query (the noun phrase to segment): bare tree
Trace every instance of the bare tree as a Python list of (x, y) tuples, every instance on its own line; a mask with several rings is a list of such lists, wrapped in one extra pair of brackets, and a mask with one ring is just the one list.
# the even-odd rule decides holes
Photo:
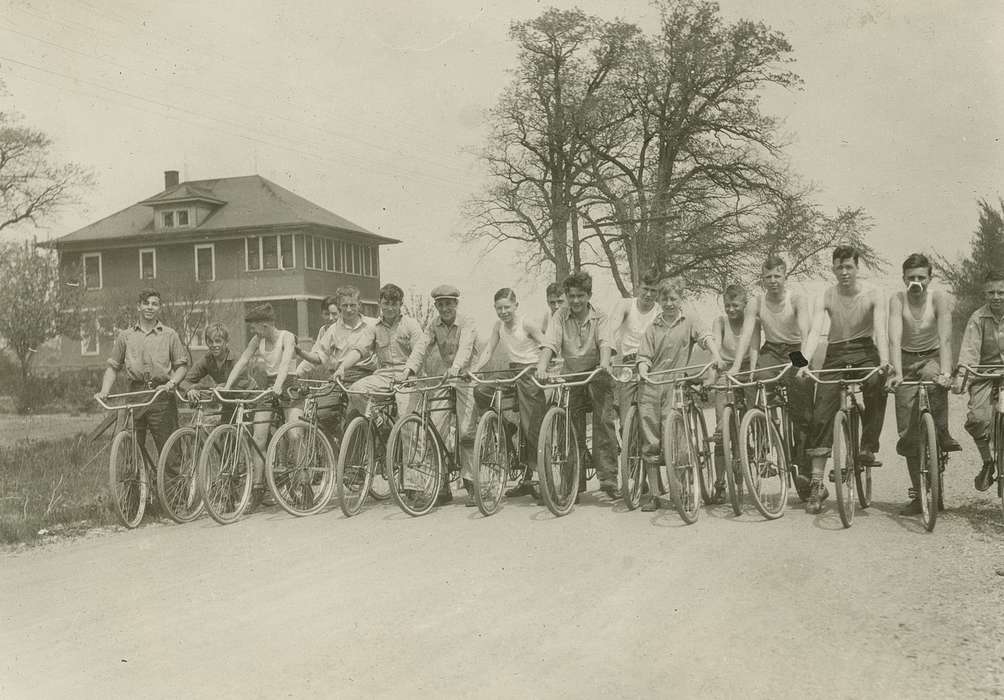
[(435, 308), (430, 298), (414, 288), (410, 288), (403, 306), (403, 313), (416, 319), (422, 328), (425, 328), (435, 313)]

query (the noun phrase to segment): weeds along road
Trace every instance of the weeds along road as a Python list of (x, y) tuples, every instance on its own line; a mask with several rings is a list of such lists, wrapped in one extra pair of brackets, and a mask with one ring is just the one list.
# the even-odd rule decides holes
[(948, 508), (933, 534), (923, 533), (919, 520), (896, 517), (905, 493), (905, 471), (886, 440), (885, 467), (875, 472), (875, 504), (844, 531), (831, 500), (821, 516), (809, 516), (795, 503), (781, 520), (764, 523), (753, 511), (734, 519), (725, 506), (704, 510), (697, 525), (685, 527), (674, 512), (626, 512), (591, 493), (570, 516), (558, 520), (523, 498), (488, 520), (457, 504), (417, 520), (381, 504), (350, 520), (335, 511), (302, 520), (271, 508), (226, 528), (203, 519), (186, 526), (154, 526), (73, 540), (0, 556), (0, 697), (412, 697), (420, 694), (448, 697), (805, 697), (990, 697), (1004, 693), (1004, 576), (1004, 529), (996, 502), (972, 491), (973, 463), (953, 460), (947, 486)]

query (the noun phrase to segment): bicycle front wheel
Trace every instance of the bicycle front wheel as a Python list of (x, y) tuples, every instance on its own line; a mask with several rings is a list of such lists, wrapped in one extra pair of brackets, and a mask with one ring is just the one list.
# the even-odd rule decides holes
[(663, 424), (663, 450), (671, 498), (678, 513), (685, 523), (692, 524), (698, 520), (700, 501), (700, 480), (698, 466), (684, 416), (678, 409), (672, 409)]
[(997, 468), (997, 478), (998, 494), (1001, 501), (1002, 514), (1004, 512), (1004, 480), (1000, 471), (1004, 468), (1004, 415), (994, 410), (992, 428), (992, 441), (993, 454)]
[(179, 524), (190, 522), (201, 514), (203, 507), (202, 501), (199, 496), (197, 482), (199, 450), (197, 429), (193, 427), (187, 426), (175, 430), (165, 442), (158, 461), (157, 476), (157, 491), (160, 502), (170, 518)]
[(109, 461), (109, 478), (112, 507), (120, 520), (126, 528), (135, 528), (141, 523), (144, 514), (148, 496), (148, 480), (146, 468), (136, 432), (128, 430), (123, 430), (116, 434), (111, 443)]
[(582, 466), (575, 426), (568, 424), (566, 410), (558, 406), (552, 406), (545, 415), (541, 425), (538, 444), (538, 476), (541, 494), (548, 509), (557, 517), (565, 516), (573, 509), (578, 496)]
[(346, 517), (354, 516), (360, 512), (371, 484), (375, 465), (375, 446), (369, 420), (362, 416), (356, 416), (349, 423), (344, 433), (339, 454), (335, 481), (340, 508)]
[(266, 479), (270, 490), (279, 505), (289, 514), (300, 517), (316, 514), (326, 506), (334, 489), (335, 477), (335, 459), (333, 449), (328, 439), (316, 424), (303, 421), (295, 421), (281, 425), (269, 442), (266, 455), (265, 470)]
[(723, 411), (722, 422), (723, 427), (722, 434), (723, 467), (725, 474), (731, 507), (736, 516), (742, 515), (744, 490), (743, 463), (740, 452), (739, 441), (739, 427), (734, 407), (726, 406)]
[(703, 411), (695, 404), (690, 404), (687, 408), (684, 415), (687, 423), (687, 433), (691, 446), (691, 450), (697, 465), (701, 495), (704, 505), (714, 505), (716, 501), (716, 492), (718, 476), (715, 463), (709, 447), (709, 442), (707, 426)]
[(477, 461), (473, 473), (473, 483), (474, 499), (481, 513), (486, 516), (492, 515), (498, 510), (508, 475), (508, 450), (504, 430), (500, 433), (499, 423), (502, 417), (493, 410), (482, 415), (476, 430), (474, 446), (474, 456)]
[(628, 509), (633, 510), (639, 506), (645, 477), (645, 468), (643, 460), (640, 421), (637, 405), (631, 405), (626, 413), (622, 431), (622, 447), (620, 455), (620, 472), (622, 497)]
[(200, 495), (208, 513), (218, 523), (224, 525), (233, 523), (240, 519), (250, 502), (253, 482), (253, 460), (248, 446), (238, 427), (233, 424), (222, 424), (214, 429), (207, 438), (199, 459), (199, 476), (198, 480)]
[(387, 464), (390, 492), (398, 506), (406, 513), (415, 517), (427, 514), (434, 507), (443, 480), (443, 457), (438, 443), (430, 427), (424, 424), (420, 416), (412, 414), (398, 421), (391, 430), (387, 446)]
[(781, 439), (775, 427), (762, 410), (757, 407), (747, 411), (741, 422), (739, 431), (740, 437), (739, 443), (741, 459), (744, 467), (743, 476), (749, 493), (758, 511), (767, 519), (777, 519), (783, 515), (787, 500), (787, 487), (788, 481), (787, 466)]
[(840, 409), (834, 418), (833, 441), (832, 453), (833, 461), (833, 481), (835, 485), (836, 497), (839, 515), (844, 527), (848, 528), (852, 526), (855, 510), (855, 464), (857, 460), (857, 450), (854, 443), (851, 429), (844, 411)]
[(921, 414), (920, 431), (919, 473), (917, 497), (920, 501), (922, 522), (928, 531), (933, 531), (937, 519), (940, 490), (937, 437), (932, 415), (926, 411)]

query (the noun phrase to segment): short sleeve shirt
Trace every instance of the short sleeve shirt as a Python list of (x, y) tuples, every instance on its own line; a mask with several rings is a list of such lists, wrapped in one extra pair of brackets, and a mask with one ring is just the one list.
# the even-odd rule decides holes
[(611, 342), (608, 333), (607, 315), (590, 305), (588, 315), (582, 323), (576, 320), (567, 306), (560, 307), (553, 315), (542, 347), (551, 349), (553, 355), (563, 358), (565, 369), (570, 372), (582, 372), (592, 370), (599, 365), (601, 347), (611, 347)]
[(393, 324), (389, 324), (381, 317), (372, 327), (367, 324), (366, 334), (360, 340), (368, 348), (372, 348), (377, 358), (378, 366), (382, 369), (404, 369), (413, 349), (422, 339), (423, 331), (419, 323), (413, 318), (409, 316), (400, 316)]
[(649, 362), (651, 373), (687, 366), (691, 358), (693, 346), (698, 343), (706, 344), (711, 335), (704, 323), (693, 317), (681, 314), (672, 323), (660, 313), (647, 328), (642, 337), (637, 356), (639, 362)]
[(188, 364), (188, 356), (176, 332), (172, 329), (158, 322), (150, 331), (145, 331), (137, 324), (120, 332), (116, 338), (111, 355), (107, 361), (108, 366), (117, 371), (124, 370), (131, 381), (163, 383), (170, 379), (172, 372), (179, 367)]
[(373, 333), (371, 329), (373, 321), (361, 316), (354, 327), (347, 326), (341, 318), (336, 322), (330, 325), (317, 344), (314, 349), (326, 365), (333, 365), (342, 360), (350, 349), (359, 349), (364, 358), (356, 364), (356, 368), (374, 368), (376, 363), (376, 358), (365, 349), (372, 344)]

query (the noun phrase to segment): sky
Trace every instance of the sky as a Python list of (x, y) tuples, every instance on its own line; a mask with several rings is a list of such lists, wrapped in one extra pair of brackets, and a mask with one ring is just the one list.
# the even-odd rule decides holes
[[(92, 167), (96, 185), (41, 230), (21, 229), (12, 235), (57, 237), (161, 191), (164, 170), (179, 169), (183, 180), (260, 174), (372, 231), (404, 241), (382, 251), (382, 279), (425, 294), (438, 283), (453, 283), (461, 289), (464, 310), (491, 318), (491, 297), (497, 287), (515, 286), (526, 312), (542, 312), (545, 276), (516, 267), (511, 248), (488, 254), (456, 240), (465, 227), (461, 204), (486, 184), (482, 169), (470, 153), (485, 141), (484, 111), (497, 100), (516, 58), (507, 34), (510, 21), (534, 17), (547, 6), (576, 7), (609, 19), (620, 18), (653, 29), (657, 14), (645, 0), (610, 0), (573, 3), (432, 1), (353, 3), (325, 0), (242, 2), (99, 0), (0, 0), (0, 110), (14, 110), (53, 138), (55, 157)], [(977, 199), (996, 201), (1004, 192), (1001, 116), (1004, 112), (1004, 3), (994, 0), (817, 1), (720, 0), (726, 19), (753, 18), (785, 33), (791, 43), (803, 89), (765, 94), (764, 110), (782, 119), (792, 168), (819, 188), (818, 200), (830, 214), (838, 207), (863, 207), (874, 220), (873, 244), (893, 263), (879, 283), (895, 285), (899, 260), (918, 249), (954, 257), (964, 252), (977, 222)], [(611, 281), (599, 278), (593, 295), (601, 306), (617, 296)]]

